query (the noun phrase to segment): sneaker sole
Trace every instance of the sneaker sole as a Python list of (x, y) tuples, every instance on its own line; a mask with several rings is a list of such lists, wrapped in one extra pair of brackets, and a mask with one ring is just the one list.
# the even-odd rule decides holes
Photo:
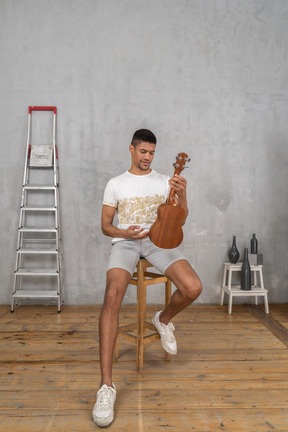
[(114, 413), (111, 414), (111, 415), (105, 418), (100, 418), (93, 415), (93, 420), (96, 425), (100, 427), (104, 427), (109, 425), (113, 422), (114, 418)]

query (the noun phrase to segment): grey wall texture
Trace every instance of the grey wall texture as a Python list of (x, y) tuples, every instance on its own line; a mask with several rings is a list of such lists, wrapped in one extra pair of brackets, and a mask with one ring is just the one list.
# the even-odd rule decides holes
[[(269, 302), (288, 302), (288, 220), (287, 171), (288, 153), (287, 26), (288, 4), (286, 0), (0, 0), (1, 102), (0, 106), (1, 146), (0, 172), (1, 210), (0, 234), (1, 248), (1, 281), (0, 304), (10, 304), (27, 131), (27, 111), (29, 105), (57, 105), (57, 140), (59, 152), (61, 213), (64, 271), (64, 295), (66, 304), (102, 304), (105, 287), (105, 268), (110, 248), (110, 239), (101, 234), (100, 223), (103, 191), (108, 179), (128, 169), (130, 165), (129, 145), (133, 132), (139, 128), (150, 128), (158, 138), (157, 150), (153, 164), (154, 169), (171, 176), (173, 172), (172, 164), (178, 152), (184, 151), (191, 156), (190, 168), (184, 172), (188, 182), (188, 196), (190, 212), (184, 231), (185, 238), (181, 248), (201, 278), (204, 288), (197, 304), (219, 304), (223, 265), (235, 234), (242, 258), (253, 232), (258, 236), (260, 252), (264, 253), (264, 282), (269, 291)], [(148, 303), (162, 303), (163, 288), (149, 288)], [(136, 299), (134, 287), (129, 287), (123, 303), (133, 303)]]

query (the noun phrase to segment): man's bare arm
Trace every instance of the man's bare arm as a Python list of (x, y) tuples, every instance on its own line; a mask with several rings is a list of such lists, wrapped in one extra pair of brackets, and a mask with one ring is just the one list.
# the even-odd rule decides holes
[(103, 205), (102, 210), (101, 226), (103, 234), (107, 236), (115, 238), (136, 239), (142, 239), (148, 237), (148, 233), (146, 230), (144, 233), (144, 228), (142, 228), (138, 225), (131, 225), (126, 230), (122, 230), (113, 225), (113, 222), (116, 211), (114, 207)]

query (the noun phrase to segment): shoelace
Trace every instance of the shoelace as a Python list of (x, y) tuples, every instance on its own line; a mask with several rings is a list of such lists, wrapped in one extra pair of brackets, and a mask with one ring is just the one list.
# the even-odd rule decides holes
[(97, 404), (99, 407), (103, 407), (107, 406), (110, 402), (111, 396), (109, 389), (104, 387), (104, 388), (100, 389), (102, 390), (97, 394), (100, 396), (99, 401)]
[(165, 326), (165, 331), (168, 343), (169, 342), (173, 342), (174, 340), (174, 336), (173, 331), (175, 331), (175, 329), (173, 323), (169, 322), (167, 326)]

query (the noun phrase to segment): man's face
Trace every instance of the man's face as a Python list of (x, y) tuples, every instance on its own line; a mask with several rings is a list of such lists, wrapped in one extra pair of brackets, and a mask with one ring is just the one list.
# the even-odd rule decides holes
[(156, 144), (154, 144), (147, 142), (141, 142), (135, 146), (137, 147), (135, 149), (133, 145), (130, 145), (129, 150), (131, 154), (132, 158), (132, 165), (140, 170), (145, 172), (150, 170), (150, 166), (154, 157), (155, 150)]

